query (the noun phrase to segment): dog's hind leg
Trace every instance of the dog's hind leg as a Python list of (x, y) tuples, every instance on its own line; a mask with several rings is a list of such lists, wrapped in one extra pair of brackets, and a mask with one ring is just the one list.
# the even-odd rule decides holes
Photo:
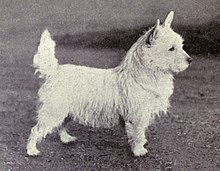
[(61, 141), (66, 144), (74, 141), (78, 139), (74, 136), (69, 135), (67, 132), (65, 127), (66, 127), (67, 122), (69, 122), (70, 118), (71, 117), (67, 117), (62, 125), (59, 129), (58, 131), (60, 138)]
[(74, 136), (69, 135), (66, 130), (65, 127), (61, 127), (59, 130), (59, 134), (60, 138), (61, 141), (66, 144), (74, 141), (78, 139)]
[[(68, 111), (63, 108), (59, 108), (54, 106), (52, 108), (48, 108), (48, 106), (47, 105), (43, 105), (39, 111), (38, 117), (38, 121), (36, 125), (32, 128), (30, 136), (28, 140), (27, 149), (27, 154), (31, 156), (35, 156), (39, 155), (40, 151), (37, 148), (37, 143), (41, 142), (42, 139), (46, 137), (47, 134), (52, 133), (53, 130), (61, 125), (66, 117), (68, 116)], [(50, 113), (49, 113), (48, 109), (50, 109)]]

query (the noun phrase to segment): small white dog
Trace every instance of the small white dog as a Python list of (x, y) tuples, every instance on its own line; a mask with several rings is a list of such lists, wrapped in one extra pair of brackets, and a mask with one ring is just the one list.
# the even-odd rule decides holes
[(145, 130), (157, 114), (161, 111), (166, 112), (169, 106), (169, 98), (173, 92), (173, 74), (185, 70), (191, 62), (189, 55), (182, 49), (183, 45), (183, 41), (182, 37), (173, 31), (170, 26), (174, 15), (173, 11), (171, 11), (161, 26), (158, 18), (155, 26), (148, 31), (134, 43), (119, 66), (112, 69), (100, 69), (74, 65), (70, 64), (63, 65), (59, 65), (55, 55), (55, 43), (52, 39), (49, 32), (46, 29), (42, 34), (38, 51), (33, 60), (36, 70), (45, 81), (38, 93), (40, 105), (38, 112), (37, 124), (32, 128), (27, 147), (27, 151), (28, 155), (35, 156), (39, 154), (36, 145), (57, 127), (62, 142), (67, 143), (76, 140), (76, 137), (69, 135), (66, 131), (62, 124), (65, 118), (69, 116), (74, 120), (82, 124), (94, 127), (103, 127), (108, 128), (117, 124), (120, 116), (124, 119), (128, 139), (131, 149), (135, 156), (144, 156), (147, 152), (143, 145), (147, 142), (145, 135)]

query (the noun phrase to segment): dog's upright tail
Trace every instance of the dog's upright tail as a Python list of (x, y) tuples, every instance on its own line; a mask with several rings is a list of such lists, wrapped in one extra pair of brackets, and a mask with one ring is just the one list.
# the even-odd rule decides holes
[(41, 36), (40, 43), (38, 47), (38, 50), (33, 59), (33, 65), (36, 69), (35, 74), (39, 72), (40, 73), (39, 77), (47, 78), (45, 77), (47, 77), (57, 69), (58, 65), (58, 61), (55, 56), (55, 43), (50, 34), (48, 30), (45, 30), (42, 34)]

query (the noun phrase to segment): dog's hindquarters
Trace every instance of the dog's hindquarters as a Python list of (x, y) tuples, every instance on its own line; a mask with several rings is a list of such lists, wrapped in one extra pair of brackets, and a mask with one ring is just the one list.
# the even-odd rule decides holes
[[(52, 132), (54, 128), (59, 128), (62, 124), (64, 120), (68, 115), (69, 110), (67, 105), (68, 103), (63, 102), (63, 99), (59, 99), (59, 97), (63, 97), (63, 93), (51, 88), (55, 86), (52, 79), (57, 72), (58, 66), (58, 62), (55, 56), (55, 43), (52, 39), (50, 34), (47, 29), (42, 33), (39, 47), (38, 45), (38, 50), (33, 59), (33, 64), (36, 69), (35, 73), (39, 72), (40, 73), (39, 77), (46, 79), (44, 83), (38, 92), (39, 100), (41, 104), (39, 108), (37, 114), (38, 112), (37, 124), (32, 128), (30, 136), (28, 140), (27, 149), (27, 153), (30, 155), (37, 155), (40, 153), (36, 147), (37, 143), (41, 141), (48, 134)], [(59, 131), (60, 136), (62, 141), (66, 142), (69, 140), (75, 140), (75, 138), (68, 135), (65, 129), (61, 128)], [(67, 94), (69, 93), (64, 93)], [(56, 104), (59, 103), (61, 104)]]
[[(62, 141), (67, 141), (64, 139), (70, 139), (64, 128), (62, 128), (62, 124), (67, 116), (68, 116), (68, 107), (66, 103), (62, 103), (62, 99), (59, 99), (60, 95), (55, 93), (50, 93), (46, 95), (41, 95), (41, 98), (39, 99), (42, 103), (42, 104), (37, 112), (38, 114), (37, 120), (37, 124), (32, 128), (30, 136), (28, 140), (27, 151), (28, 154), (34, 156), (32, 155), (36, 155), (40, 154), (36, 146), (38, 142), (40, 142), (44, 137), (45, 139), (46, 135), (52, 133), (52, 131), (56, 128), (60, 128), (59, 133)], [(42, 90), (42, 88), (41, 88), (39, 92), (40, 94)], [(57, 102), (54, 101), (58, 100), (57, 101)]]
[(110, 127), (118, 123), (118, 113), (117, 113), (119, 101), (120, 101), (116, 84), (115, 82), (116, 76), (112, 70), (92, 69), (90, 68), (72, 65), (60, 65), (59, 69), (48, 77), (46, 77), (45, 82), (38, 91), (38, 95), (41, 105), (37, 111), (38, 115), (36, 126), (32, 128), (31, 134), (28, 142), (27, 151), (29, 155), (38, 155), (39, 152), (36, 146), (46, 135), (52, 132), (55, 128), (59, 128), (59, 134), (62, 142), (67, 143), (76, 140), (75, 137), (68, 135), (62, 124), (66, 117), (70, 116), (72, 119), (77, 121), (82, 124), (97, 127)]

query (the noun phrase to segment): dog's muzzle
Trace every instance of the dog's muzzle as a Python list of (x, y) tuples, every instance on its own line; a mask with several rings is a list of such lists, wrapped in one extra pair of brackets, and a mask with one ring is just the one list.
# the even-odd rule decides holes
[(190, 58), (189, 56), (187, 59), (188, 64), (191, 64), (192, 60), (191, 56)]

